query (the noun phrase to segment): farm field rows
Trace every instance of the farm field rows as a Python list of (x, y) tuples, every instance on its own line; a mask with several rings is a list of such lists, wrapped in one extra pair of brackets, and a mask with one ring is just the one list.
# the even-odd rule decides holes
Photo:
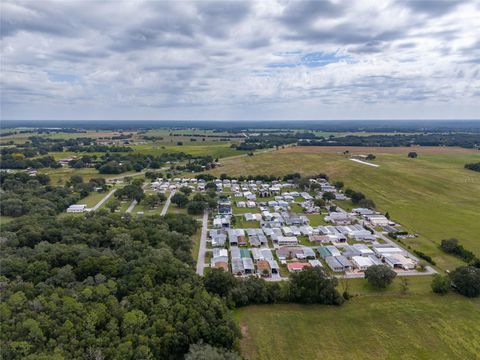
[[(362, 192), (368, 197), (374, 200), (381, 212), (389, 212), (390, 216), (401, 224), (411, 233), (418, 233), (421, 237), (411, 240), (404, 240), (407, 244), (432, 256), (442, 269), (452, 269), (462, 263), (458, 260), (445, 254), (437, 247), (442, 238), (457, 237), (465, 247), (479, 255), (480, 251), (480, 225), (478, 218), (480, 207), (480, 174), (463, 169), (465, 163), (479, 161), (480, 153), (473, 150), (450, 148), (415, 148), (419, 155), (417, 159), (407, 159), (408, 148), (365, 148), (313, 147), (293, 147), (247, 157), (221, 160), (221, 166), (209, 172), (218, 177), (222, 172), (234, 176), (250, 174), (284, 175), (288, 173), (297, 172), (307, 175), (326, 173), (333, 179), (343, 181), (346, 186)], [(374, 162), (380, 166), (375, 168), (350, 161), (348, 156), (340, 154), (346, 150), (352, 152), (373, 153), (378, 157)]]

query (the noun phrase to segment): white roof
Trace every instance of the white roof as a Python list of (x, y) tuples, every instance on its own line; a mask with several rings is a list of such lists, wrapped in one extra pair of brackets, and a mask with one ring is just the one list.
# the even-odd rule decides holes
[(358, 267), (368, 267), (374, 265), (373, 261), (368, 257), (360, 256), (354, 256), (353, 255), (352, 260)]

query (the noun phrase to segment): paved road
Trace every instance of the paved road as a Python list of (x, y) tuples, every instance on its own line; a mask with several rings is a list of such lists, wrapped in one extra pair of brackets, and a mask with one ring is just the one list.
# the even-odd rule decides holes
[(92, 208), (92, 211), (96, 211), (101, 205), (107, 201), (110, 197), (117, 189), (113, 189)]
[(208, 212), (209, 211), (205, 210), (202, 221), (202, 226), (200, 242), (197, 264), (196, 272), (197, 274), (202, 276), (204, 271), (205, 263), (206, 241), (207, 237), (208, 219)]
[(175, 190), (173, 190), (170, 194), (166, 201), (164, 206), (162, 210), (160, 215), (163, 216), (165, 216), (167, 212), (170, 205), (172, 196), (175, 194)]
[(132, 202), (126, 211), (126, 213), (131, 213), (134, 208), (138, 203), (137, 200), (133, 200)]

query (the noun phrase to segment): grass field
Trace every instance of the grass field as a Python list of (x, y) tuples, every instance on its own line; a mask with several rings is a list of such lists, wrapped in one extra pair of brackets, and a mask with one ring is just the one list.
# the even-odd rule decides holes
[(235, 311), (235, 317), (239, 321), (243, 336), (241, 346), (242, 354), (247, 359), (344, 359), (476, 359), (480, 353), (480, 301), (467, 299), (454, 295), (440, 296), (430, 294), (418, 295), (365, 296), (352, 299), (341, 307), (288, 305), (253, 306)]
[(136, 153), (152, 155), (159, 155), (165, 153), (182, 152), (196, 156), (205, 156), (209, 155), (215, 158), (222, 158), (231, 156), (244, 154), (245, 152), (234, 149), (230, 147), (231, 143), (227, 142), (212, 141), (206, 142), (198, 142), (188, 142), (181, 146), (173, 145), (163, 145), (160, 143), (151, 143), (136, 145), (132, 147)]
[[(480, 155), (479, 151), (456, 148), (413, 148), (420, 156), (416, 159), (410, 159), (406, 156), (410, 148), (293, 147), (287, 149), (269, 152), (250, 157), (244, 157), (222, 160), (222, 166), (210, 172), (215, 175), (226, 173), (230, 175), (261, 174), (283, 175), (287, 173), (298, 172), (307, 175), (312, 175), (325, 172), (333, 179), (343, 181), (346, 186), (362, 192), (374, 200), (379, 210), (383, 212), (388, 211), (391, 217), (402, 224), (409, 232), (421, 234), (419, 238), (412, 240), (405, 240), (409, 245), (434, 257), (441, 269), (450, 269), (461, 264), (459, 260), (444, 254), (438, 247), (440, 240), (451, 237), (457, 237), (465, 247), (480, 256), (480, 223), (478, 219), (480, 208), (480, 174), (463, 168), (465, 163), (479, 161)], [(345, 150), (360, 153), (374, 153), (377, 157), (375, 163), (381, 166), (375, 168), (353, 162), (347, 157), (340, 154)]]
[(88, 208), (90, 208), (94, 206), (109, 193), (107, 192), (91, 192), (88, 196), (78, 201), (78, 204), (86, 204)]

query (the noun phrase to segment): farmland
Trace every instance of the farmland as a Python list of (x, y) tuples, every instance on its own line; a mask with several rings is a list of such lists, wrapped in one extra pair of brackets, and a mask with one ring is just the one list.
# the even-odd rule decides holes
[[(247, 157), (222, 160), (220, 167), (211, 171), (215, 176), (224, 173), (231, 175), (257, 174), (280, 175), (295, 172), (310, 175), (325, 172), (333, 179), (343, 181), (346, 186), (362, 192), (368, 197), (373, 199), (380, 211), (389, 213), (392, 218), (402, 224), (410, 232), (420, 234), (418, 238), (404, 241), (414, 248), (432, 255), (441, 269), (451, 269), (459, 265), (460, 261), (441, 252), (437, 245), (444, 238), (457, 237), (466, 248), (480, 255), (480, 226), (478, 219), (480, 196), (480, 174), (463, 169), (465, 163), (478, 161), (480, 155), (479, 151), (454, 148), (414, 148), (419, 155), (417, 159), (409, 159), (406, 155), (412, 148), (366, 148), (314, 147), (294, 147)], [(345, 150), (358, 153), (374, 153), (377, 158), (374, 162), (381, 166), (374, 168), (350, 161), (348, 156), (341, 154)]]
[(294, 357), (298, 359), (357, 359), (364, 358), (387, 359), (472, 359), (477, 357), (480, 352), (480, 300), (468, 300), (452, 294), (444, 297), (426, 293), (403, 295), (390, 293), (378, 296), (359, 296), (340, 307), (333, 307), (318, 305), (305, 306), (297, 305), (281, 305), (253, 306), (235, 311), (235, 315), (240, 324), (243, 335), (241, 343), (242, 354), (248, 359), (290, 359)]

